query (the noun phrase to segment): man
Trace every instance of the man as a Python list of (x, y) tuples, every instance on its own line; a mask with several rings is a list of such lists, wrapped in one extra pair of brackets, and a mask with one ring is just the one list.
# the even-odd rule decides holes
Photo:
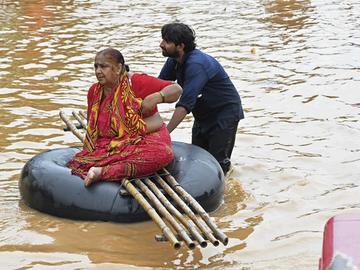
[(183, 93), (168, 124), (168, 130), (171, 132), (175, 129), (188, 113), (192, 112), (195, 121), (192, 130), (192, 144), (198, 145), (212, 154), (217, 159), (225, 174), (229, 169), (231, 164), (230, 159), (234, 144), (239, 120), (244, 118), (244, 115), (239, 94), (227, 74), (217, 60), (210, 56), (196, 49), (195, 37), (195, 33), (188, 25), (181, 23), (171, 23), (163, 26), (161, 30), (162, 38), (160, 45), (163, 56), (168, 57), (160, 73), (159, 78), (167, 80), (175, 80), (183, 87)]

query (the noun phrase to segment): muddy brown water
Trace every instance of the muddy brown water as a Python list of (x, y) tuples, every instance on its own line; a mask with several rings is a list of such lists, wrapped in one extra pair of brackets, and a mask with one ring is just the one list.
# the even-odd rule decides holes
[[(80, 0), (16, 1), (0, 0), (0, 253), (0, 269), (264, 269), (316, 269), (321, 252), (323, 226), (328, 218), (339, 213), (359, 211), (360, 151), (360, 31), (360, 1), (150, 1)], [(198, 47), (214, 56), (223, 64), (240, 93), (247, 118), (240, 122), (233, 156), (234, 172), (227, 181), (224, 204), (210, 216), (230, 238), (228, 246), (173, 250), (167, 243), (158, 243), (153, 238), (160, 230), (151, 222), (128, 224), (75, 221), (53, 217), (28, 208), (21, 200), (18, 187), (18, 181), (21, 169), (32, 156), (48, 149), (78, 145), (77, 140), (73, 135), (62, 131), (63, 125), (58, 115), (59, 109), (85, 108), (86, 91), (95, 78), (93, 74), (93, 60), (96, 50), (113, 45), (121, 50), (133, 71), (157, 75), (164, 61), (159, 48), (161, 25), (174, 20), (180, 20), (193, 26), (197, 33)], [(191, 115), (172, 134), (173, 140), (190, 142), (192, 120)], [(169, 120), (174, 104), (160, 107), (163, 117)]]

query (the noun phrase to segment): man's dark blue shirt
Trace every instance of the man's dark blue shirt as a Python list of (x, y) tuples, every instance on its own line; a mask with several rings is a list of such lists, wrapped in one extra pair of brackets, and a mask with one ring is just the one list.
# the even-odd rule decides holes
[(239, 94), (224, 69), (216, 59), (207, 54), (195, 49), (185, 54), (182, 64), (180, 64), (173, 58), (168, 58), (160, 73), (159, 78), (167, 80), (176, 80), (179, 85), (183, 87), (183, 93), (175, 107), (181, 106), (185, 108), (188, 113), (192, 112), (196, 122), (205, 133), (217, 127), (223, 129), (244, 118), (244, 115)]

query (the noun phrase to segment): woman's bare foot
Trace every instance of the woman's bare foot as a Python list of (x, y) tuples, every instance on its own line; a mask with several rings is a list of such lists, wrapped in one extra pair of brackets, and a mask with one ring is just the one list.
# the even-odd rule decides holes
[(102, 170), (102, 167), (91, 167), (89, 170), (87, 175), (84, 180), (84, 183), (86, 187), (90, 186), (92, 183), (96, 182), (101, 179), (100, 178)]

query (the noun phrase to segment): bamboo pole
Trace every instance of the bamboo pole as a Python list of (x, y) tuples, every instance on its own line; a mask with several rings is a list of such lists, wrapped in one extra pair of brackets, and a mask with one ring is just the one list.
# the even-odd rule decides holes
[(180, 197), (169, 185), (166, 181), (161, 178), (157, 173), (156, 175), (156, 180), (162, 187), (174, 200), (180, 207), (189, 218), (194, 222), (204, 235), (214, 246), (218, 246), (219, 242), (214, 236), (211, 232), (209, 228), (203, 225), (203, 223), (200, 223), (199, 219), (190, 208)]
[(192, 207), (202, 218), (214, 233), (217, 239), (221, 241), (224, 245), (228, 245), (228, 237), (222, 232), (219, 229), (199, 203), (182, 187), (181, 187), (170, 173), (164, 168), (164, 172), (166, 173), (165, 178), (172, 188), (178, 192), (184, 201)]
[(73, 110), (72, 114), (76, 120), (80, 123), (80, 125), (85, 129), (87, 128), (87, 124), (86, 121), (85, 121), (80, 117), (79, 113), (78, 113), (74, 111)]
[(79, 113), (86, 121), (87, 117), (86, 112), (82, 110), (79, 110)]
[(175, 249), (179, 249), (181, 246), (180, 242), (177, 239), (170, 229), (166, 224), (161, 218), (152, 206), (146, 200), (142, 195), (132, 184), (128, 179), (124, 178), (123, 181), (123, 185), (136, 200), (143, 208), (152, 219), (159, 227), (168, 240), (172, 243)]
[[(175, 236), (157, 213), (145, 199), (130, 182), (128, 179), (123, 179), (123, 184), (126, 189), (136, 200), (144, 209), (153, 220), (160, 228), (165, 236), (173, 245), (174, 249), (179, 249), (181, 245)], [(64, 122), (72, 133), (82, 142), (84, 141), (84, 138), (73, 123), (68, 119), (63, 111), (60, 111), (59, 115)]]
[(193, 220), (187, 220), (169, 201), (162, 193), (159, 189), (149, 178), (145, 178), (144, 180), (147, 186), (151, 187), (150, 188), (153, 192), (172, 215), (174, 215), (185, 227), (190, 233), (193, 239), (197, 241), (200, 245), (202, 247), (206, 247), (207, 245), (206, 241), (205, 240), (201, 235), (196, 226), (192, 221)]
[(82, 142), (84, 141), (84, 136), (76, 127), (72, 122), (68, 119), (63, 111), (60, 111), (59, 116), (60, 114), (60, 117), (64, 122), (73, 134)]
[[(150, 187), (153, 191), (156, 191), (156, 194), (163, 203), (169, 210), (172, 214), (176, 216), (191, 233), (193, 237), (200, 245), (203, 248), (207, 246), (207, 242), (206, 241), (198, 230), (197, 227), (194, 222), (190, 219), (187, 220), (167, 199), (159, 190), (154, 183), (147, 179), (145, 181)], [(176, 195), (177, 194), (172, 194), (172, 196), (168, 193), (173, 199)], [(167, 190), (163, 189), (167, 192), (171, 190)], [(155, 175), (155, 177), (160, 177), (157, 175)]]
[(190, 249), (194, 249), (195, 245), (187, 233), (184, 227), (176, 221), (176, 220), (168, 211), (160, 201), (148, 187), (139, 179), (135, 179), (135, 183), (146, 195), (157, 209), (162, 216), (169, 222), (178, 234), (180, 238), (180, 239), (184, 240), (186, 244)]
[[(165, 178), (174, 189), (178, 191), (178, 192), (188, 204), (192, 206), (195, 211), (204, 219), (205, 223), (201, 221), (173, 189), (156, 173), (155, 178), (158, 182), (168, 193), (190, 218), (190, 220), (186, 220), (181, 214), (175, 212), (174, 209), (178, 212), (174, 206), (170, 207), (171, 204), (164, 195), (165, 200), (161, 199), (161, 200), (173, 215), (175, 215), (179, 220), (191, 233), (194, 239), (198, 241), (201, 247), (206, 247), (207, 244), (202, 235), (196, 230), (197, 226), (203, 232), (204, 236), (216, 246), (219, 244), (218, 239), (225, 245), (228, 243), (228, 239), (226, 235), (222, 233), (212, 221), (205, 211), (196, 200), (183, 189), (169, 173), (165, 168), (164, 170), (166, 174)], [(127, 190), (137, 201), (140, 204), (162, 231), (164, 235), (173, 245), (177, 250), (181, 246), (176, 237), (157, 213), (146, 200), (129, 181), (128, 179), (124, 179), (124, 186)], [(65, 123), (70, 131), (82, 142), (84, 141), (84, 136), (70, 120), (66, 116), (63, 111), (60, 111), (59, 115)], [(82, 126), (86, 128), (86, 122), (81, 119), (80, 115), (86, 120), (86, 113), (83, 111), (79, 111), (79, 113), (73, 112), (73, 115)], [(179, 234), (185, 241), (189, 248), (192, 248), (191, 240), (182, 233)], [(206, 225), (207, 224), (214, 233), (216, 238), (214, 236)], [(149, 199), (154, 201), (151, 195), (150, 195)], [(166, 208), (160, 204), (165, 210), (167, 212)], [(152, 195), (157, 199), (153, 193)], [(172, 219), (176, 221), (172, 216)], [(180, 232), (177, 227), (178, 232)]]

